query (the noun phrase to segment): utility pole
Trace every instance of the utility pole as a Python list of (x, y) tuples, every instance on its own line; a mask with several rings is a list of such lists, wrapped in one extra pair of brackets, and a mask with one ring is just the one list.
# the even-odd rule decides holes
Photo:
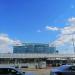
[(72, 35), (72, 39), (73, 45), (74, 53), (75, 55), (75, 45), (74, 41), (75, 41), (73, 34)]
[(75, 40), (74, 36), (75, 32), (71, 34), (66, 34), (68, 35), (72, 35), (72, 44), (74, 52), (75, 55)]

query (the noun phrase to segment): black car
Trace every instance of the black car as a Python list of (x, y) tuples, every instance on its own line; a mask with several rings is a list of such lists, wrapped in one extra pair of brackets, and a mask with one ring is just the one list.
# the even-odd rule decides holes
[(62, 65), (62, 66), (55, 68), (51, 70), (50, 75), (75, 75), (75, 65)]
[(0, 75), (25, 75), (25, 73), (24, 73), (18, 69), (10, 67), (0, 67)]
[(10, 67), (6, 66), (8, 67), (4, 66), (0, 66), (0, 75), (36, 75), (34, 73), (27, 71), (29, 72), (22, 72), (22, 70), (18, 68), (16, 68), (13, 66), (14, 67)]

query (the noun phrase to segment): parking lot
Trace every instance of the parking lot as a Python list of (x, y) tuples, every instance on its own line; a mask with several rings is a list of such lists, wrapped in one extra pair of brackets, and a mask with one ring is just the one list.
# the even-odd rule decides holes
[(21, 69), (30, 75), (32, 74), (35, 75), (50, 75), (50, 69)]

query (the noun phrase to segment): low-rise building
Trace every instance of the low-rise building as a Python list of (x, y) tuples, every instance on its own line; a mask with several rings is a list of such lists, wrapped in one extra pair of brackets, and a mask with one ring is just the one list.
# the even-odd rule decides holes
[(56, 48), (53, 46), (49, 46), (49, 44), (41, 43), (22, 43), (24, 44), (20, 45), (13, 46), (13, 53), (55, 53), (56, 52)]

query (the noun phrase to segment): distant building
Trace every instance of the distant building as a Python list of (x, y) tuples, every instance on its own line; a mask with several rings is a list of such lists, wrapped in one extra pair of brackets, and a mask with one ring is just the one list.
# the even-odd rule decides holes
[(20, 47), (19, 45), (13, 46), (13, 53), (54, 53), (56, 50), (56, 48), (52, 46), (53, 47), (50, 46), (49, 48), (49, 44), (39, 43), (23, 43)]

